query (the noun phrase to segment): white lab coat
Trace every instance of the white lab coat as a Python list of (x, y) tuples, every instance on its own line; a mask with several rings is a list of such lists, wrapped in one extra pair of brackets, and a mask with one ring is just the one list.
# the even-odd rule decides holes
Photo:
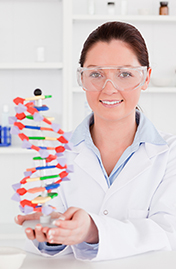
[[(92, 259), (96, 261), (102, 260), (115, 259), (155, 250), (176, 250), (176, 137), (168, 134), (160, 134), (166, 141), (168, 145), (156, 145), (148, 143), (142, 144), (137, 151), (131, 158), (113, 183), (109, 189), (108, 187), (97, 158), (90, 149), (87, 148), (83, 142), (74, 148), (73, 152), (69, 153), (69, 161), (74, 163), (74, 172), (71, 176), (71, 181), (62, 183), (59, 192), (59, 198), (63, 207), (58, 210), (63, 211), (72, 206), (81, 207), (89, 213), (97, 226), (99, 233), (99, 246), (97, 255)], [(67, 248), (57, 255), (62, 255), (72, 249), (76, 258), (81, 259), (87, 259), (82, 252), (77, 250), (76, 246), (72, 246)], [(34, 244), (28, 242), (28, 250), (39, 253), (37, 248), (34, 249)]]

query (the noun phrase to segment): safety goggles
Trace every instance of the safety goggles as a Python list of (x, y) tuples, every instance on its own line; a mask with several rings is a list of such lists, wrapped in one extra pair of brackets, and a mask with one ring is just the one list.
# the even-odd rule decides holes
[(103, 90), (108, 82), (111, 82), (115, 88), (119, 91), (125, 91), (125, 92), (134, 90), (139, 87), (143, 85), (145, 83), (147, 75), (147, 66), (140, 66), (136, 67), (126, 66), (95, 66), (97, 67), (83, 68), (78, 68), (77, 71), (77, 76), (78, 84), (87, 91), (99, 91)]

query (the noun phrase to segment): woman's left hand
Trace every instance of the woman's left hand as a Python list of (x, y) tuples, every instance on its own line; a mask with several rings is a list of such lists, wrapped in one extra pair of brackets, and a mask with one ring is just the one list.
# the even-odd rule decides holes
[(43, 231), (46, 235), (47, 241), (52, 244), (74, 245), (77, 244), (84, 242), (91, 243), (98, 243), (98, 231), (96, 226), (94, 222), (88, 213), (82, 209), (73, 207), (71, 207), (61, 216), (62, 217), (58, 219), (53, 223), (58, 227), (56, 228), (49, 228), (45, 227), (44, 226)]

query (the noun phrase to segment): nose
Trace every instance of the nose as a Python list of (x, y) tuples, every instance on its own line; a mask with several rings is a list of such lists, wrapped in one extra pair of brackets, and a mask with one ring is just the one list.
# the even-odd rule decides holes
[(104, 84), (102, 88), (102, 90), (106, 92), (107, 94), (111, 94), (118, 91), (118, 90), (114, 83), (111, 79), (107, 79)]

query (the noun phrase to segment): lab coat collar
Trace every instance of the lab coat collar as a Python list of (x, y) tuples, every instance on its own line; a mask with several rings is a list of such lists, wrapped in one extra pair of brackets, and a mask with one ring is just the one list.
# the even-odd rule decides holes
[[(137, 131), (135, 138), (138, 145), (141, 144), (137, 151), (131, 158), (118, 176), (118, 180), (115, 180), (109, 189), (111, 193), (114, 189), (120, 188), (128, 183), (145, 170), (149, 168), (151, 164), (151, 158), (169, 149), (166, 142), (162, 137), (151, 122), (147, 119), (143, 113), (136, 111), (136, 116), (139, 123)], [(108, 186), (102, 171), (98, 157), (98, 151), (95, 155), (95, 145), (94, 148), (94, 153), (91, 149), (92, 146), (87, 144), (87, 141), (91, 141), (89, 129), (90, 124), (93, 119), (93, 113), (84, 120), (82, 124), (78, 126), (73, 135), (72, 141), (75, 146), (75, 150), (79, 153), (75, 159), (76, 164), (82, 168), (88, 174), (96, 180), (98, 184), (102, 187), (105, 192), (108, 190)], [(138, 165), (135, 165), (137, 161)], [(128, 175), (130, 170), (130, 176)]]
[[(137, 131), (134, 139), (138, 144), (143, 143), (150, 143), (156, 145), (164, 145), (167, 143), (166, 142), (152, 123), (143, 113), (138, 110), (136, 110), (136, 121), (138, 125)], [(88, 147), (92, 147), (92, 143), (91, 135), (89, 129), (90, 125), (94, 122), (93, 113), (92, 113), (86, 117), (81, 124), (77, 127), (72, 136), (71, 141), (76, 147), (78, 145), (85, 140)]]
[(136, 111), (136, 121), (138, 121), (139, 122), (137, 130), (135, 137), (135, 139), (137, 138), (139, 143), (148, 143), (156, 145), (164, 145), (168, 144), (166, 142), (160, 134), (158, 130), (155, 127), (151, 121), (141, 112), (137, 110)]

